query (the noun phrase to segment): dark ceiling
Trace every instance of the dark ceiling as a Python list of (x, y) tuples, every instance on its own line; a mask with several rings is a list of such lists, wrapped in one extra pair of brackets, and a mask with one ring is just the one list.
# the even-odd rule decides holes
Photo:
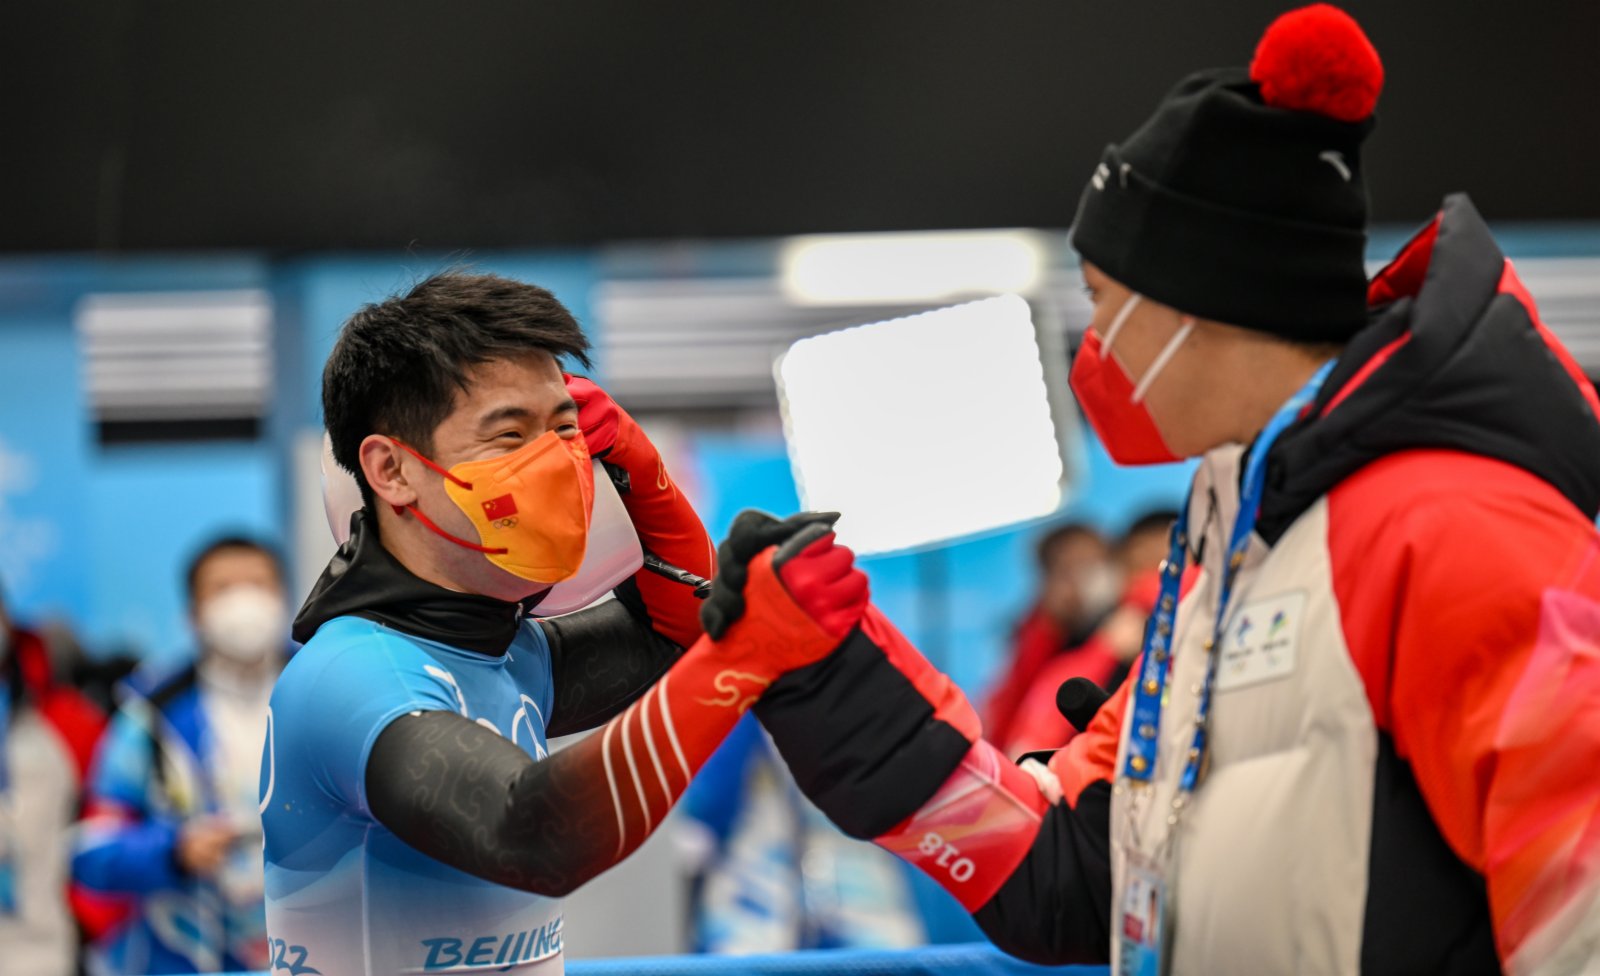
[[(0, 250), (229, 248), (453, 248), (582, 243), (620, 239), (983, 226), (1064, 226), (1103, 144), (1128, 134), (1179, 76), (1199, 67), (1246, 63), (1264, 24), (1291, 3), (1250, 0), (1216, 3), (1140, 0), (677, 0), (391, 0), (372, 2), (116, 0), (18, 4), (0, 38), (5, 140), (0, 146)], [(1447, 190), (1468, 189), (1490, 220), (1600, 218), (1600, 2), (1361, 0), (1349, 3), (1388, 63), (1388, 81), (1366, 161), (1377, 220), (1419, 221)]]

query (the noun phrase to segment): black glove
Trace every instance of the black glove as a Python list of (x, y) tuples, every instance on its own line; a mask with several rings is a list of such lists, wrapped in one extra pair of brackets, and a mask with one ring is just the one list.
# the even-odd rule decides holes
[(717, 573), (712, 582), (711, 593), (700, 608), (701, 621), (707, 634), (718, 641), (745, 612), (744, 588), (748, 577), (748, 563), (769, 546), (779, 546), (773, 558), (774, 571), (812, 543), (831, 532), (840, 513), (802, 512), (781, 520), (769, 514), (755, 510), (744, 510), (736, 516), (728, 534), (717, 550)]

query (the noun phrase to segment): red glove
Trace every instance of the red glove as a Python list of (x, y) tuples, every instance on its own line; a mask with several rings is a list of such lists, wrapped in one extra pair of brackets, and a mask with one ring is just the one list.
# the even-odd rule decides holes
[(850, 551), (834, 544), (831, 526), (837, 516), (805, 514), (784, 521), (747, 511), (736, 519), (729, 538), (719, 550), (720, 573), (706, 606), (707, 630), (639, 701), (575, 747), (591, 757), (580, 765), (601, 777), (615, 808), (618, 837), (613, 861), (635, 848), (661, 821), (692, 778), (740, 718), (780, 675), (827, 657), (854, 628), (868, 605), (867, 580), (854, 565)]
[[(587, 378), (565, 375), (567, 389), (579, 406), (579, 424), (592, 457), (625, 474), (619, 492), (644, 549), (672, 565), (700, 577), (711, 578), (715, 568), (711, 541), (696, 513), (667, 473), (659, 452), (637, 424), (611, 397)], [(642, 569), (633, 578), (655, 630), (681, 646), (689, 646), (700, 635), (699, 602), (691, 587)]]
[(850, 549), (837, 545), (832, 529), (837, 513), (802, 513), (781, 521), (760, 512), (749, 510), (739, 513), (718, 552), (718, 573), (712, 594), (700, 610), (707, 636), (716, 643), (721, 660), (737, 662), (740, 668), (771, 681), (784, 673), (808, 666), (830, 654), (859, 623), (869, 604), (869, 586)]

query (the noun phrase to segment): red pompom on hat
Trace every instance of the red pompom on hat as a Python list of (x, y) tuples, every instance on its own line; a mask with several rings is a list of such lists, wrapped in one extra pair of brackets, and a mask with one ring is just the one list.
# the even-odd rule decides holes
[(1318, 3), (1283, 14), (1265, 30), (1250, 67), (1250, 78), (1259, 85), (1262, 100), (1272, 107), (1316, 113), (1347, 122), (1358, 122), (1372, 115), (1383, 83), (1383, 66), (1374, 46), (1351, 15), (1327, 3)]

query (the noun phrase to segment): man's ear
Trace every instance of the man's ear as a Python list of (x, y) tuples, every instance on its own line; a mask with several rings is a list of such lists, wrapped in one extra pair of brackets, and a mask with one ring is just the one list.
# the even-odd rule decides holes
[(407, 481), (403, 463), (404, 453), (392, 439), (381, 435), (371, 434), (364, 439), (358, 449), (358, 455), (363, 475), (378, 503), (394, 506), (405, 507), (417, 502), (417, 492)]

